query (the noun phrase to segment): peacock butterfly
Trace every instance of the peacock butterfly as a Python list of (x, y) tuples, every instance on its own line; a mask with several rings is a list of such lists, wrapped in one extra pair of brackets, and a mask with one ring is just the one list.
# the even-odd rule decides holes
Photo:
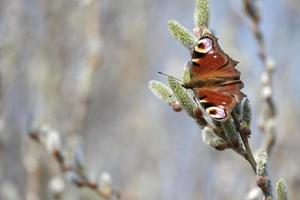
[(234, 60), (221, 49), (218, 43), (218, 38), (208, 32), (202, 34), (193, 49), (191, 60), (189, 63), (190, 71), (190, 81), (181, 85), (187, 89), (192, 89), (196, 98), (211, 117), (216, 120), (224, 120), (229, 116), (236, 104), (240, 102), (245, 95), (240, 91), (243, 87), (243, 83), (240, 79), (240, 72), (234, 67), (239, 63)]

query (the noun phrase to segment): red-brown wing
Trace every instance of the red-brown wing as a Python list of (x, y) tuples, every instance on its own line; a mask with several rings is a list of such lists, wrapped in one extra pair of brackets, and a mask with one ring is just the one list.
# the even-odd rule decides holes
[(222, 93), (206, 88), (195, 88), (194, 91), (200, 95), (199, 99), (201, 104), (208, 114), (213, 118), (219, 120), (225, 119), (231, 111), (234, 106), (236, 105), (236, 101), (235, 100), (230, 94)]
[(229, 114), (235, 106), (237, 102), (240, 102), (241, 100), (245, 95), (241, 92), (240, 91), (241, 86), (242, 88), (242, 83), (239, 81), (235, 81), (233, 82), (228, 82), (224, 84), (217, 87), (209, 87), (195, 88), (193, 89), (195, 94), (200, 100), (201, 105), (202, 105), (208, 114), (213, 118), (218, 120), (225, 119)]
[(235, 61), (226, 54), (220, 47), (218, 43), (217, 38), (209, 34), (204, 36), (201, 38), (206, 38), (211, 40), (212, 42), (212, 49), (206, 53), (200, 53), (196, 51), (198, 50), (194, 50), (192, 56), (191, 77), (192, 79), (196, 79), (201, 78), (201, 79), (208, 78), (226, 78), (239, 79), (240, 75), (240, 72), (235, 69), (235, 67), (238, 63), (239, 62)]

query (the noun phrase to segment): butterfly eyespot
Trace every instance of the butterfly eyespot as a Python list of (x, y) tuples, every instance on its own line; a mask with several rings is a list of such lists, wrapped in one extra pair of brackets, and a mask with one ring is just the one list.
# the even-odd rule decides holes
[(206, 109), (206, 112), (213, 118), (219, 120), (226, 118), (227, 115), (224, 109), (225, 108), (218, 107), (212, 106), (214, 107), (210, 107)]
[(195, 51), (199, 52), (200, 53), (208, 53), (211, 49), (212, 51), (213, 44), (212, 40), (209, 38), (202, 38), (204, 39), (200, 39), (195, 47)]

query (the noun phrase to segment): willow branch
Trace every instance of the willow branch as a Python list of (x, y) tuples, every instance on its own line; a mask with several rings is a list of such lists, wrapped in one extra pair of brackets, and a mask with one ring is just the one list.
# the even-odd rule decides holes
[(260, 146), (267, 151), (268, 155), (270, 155), (274, 146), (276, 138), (276, 134), (275, 125), (274, 121), (276, 117), (276, 107), (273, 98), (273, 85), (272, 78), (274, 71), (274, 64), (266, 49), (265, 41), (264, 36), (261, 30), (260, 25), (261, 19), (259, 11), (253, 0), (244, 0), (244, 7), (245, 11), (251, 22), (251, 26), (252, 32), (259, 46), (259, 57), (264, 66), (264, 71), (261, 78), (262, 84), (262, 93), (263, 105), (260, 123), (259, 125), (262, 133), (265, 135), (264, 140)]
[[(79, 188), (88, 188), (92, 190), (97, 194), (103, 198), (107, 200), (120, 200), (122, 195), (121, 196), (121, 192), (113, 188), (111, 184), (111, 179), (109, 174), (103, 173), (106, 176), (101, 176), (99, 182), (90, 179), (87, 175), (88, 174), (85, 169), (85, 164), (83, 160), (82, 155), (75, 154), (75, 162), (67, 162), (62, 147), (60, 134), (55, 130), (48, 127), (37, 127), (39, 128), (34, 128), (28, 132), (29, 137), (34, 141), (38, 143), (46, 149), (49, 154), (53, 156), (58, 165), (61, 172), (66, 175), (70, 175), (69, 178), (71, 183)], [(76, 163), (74, 164), (69, 164), (67, 163)]]
[[(274, 64), (272, 60), (267, 53), (264, 36), (261, 30), (260, 25), (261, 19), (259, 10), (255, 4), (254, 0), (244, 0), (244, 7), (245, 11), (251, 22), (252, 32), (259, 46), (259, 57), (264, 66), (264, 71), (261, 78), (262, 86), (262, 92), (261, 92), (263, 103), (262, 112), (259, 127), (260, 125), (261, 132), (265, 135), (264, 140), (261, 145), (261, 149), (265, 149), (267, 157), (270, 155), (274, 146), (276, 138), (276, 134), (274, 121), (276, 116), (276, 109), (273, 98), (273, 89), (272, 76), (274, 72)], [(264, 199), (272, 200), (272, 187), (271, 182), (266, 175), (261, 177), (257, 171), (257, 185), (261, 188), (264, 195)]]
[(234, 121), (238, 131), (240, 135), (243, 142), (244, 146), (246, 150), (246, 155), (245, 153), (244, 158), (248, 161), (255, 173), (256, 173), (256, 168), (257, 164), (254, 158), (249, 142), (248, 138), (251, 133), (250, 129), (242, 129), (240, 125), (240, 121), (239, 121), (237, 116), (235, 112), (233, 112), (232, 115)]
[(82, 1), (85, 7), (85, 14), (84, 21), (86, 22), (84, 27), (86, 36), (86, 55), (79, 73), (77, 89), (78, 106), (76, 106), (75, 111), (76, 113), (71, 121), (70, 129), (68, 132), (77, 134), (82, 132), (90, 103), (92, 85), (94, 80), (95, 75), (97, 71), (100, 67), (102, 62), (102, 55), (101, 50), (102, 38), (101, 38), (99, 18), (100, 14), (99, 10), (100, 8), (100, 2), (97, 0), (91, 0), (89, 1)]

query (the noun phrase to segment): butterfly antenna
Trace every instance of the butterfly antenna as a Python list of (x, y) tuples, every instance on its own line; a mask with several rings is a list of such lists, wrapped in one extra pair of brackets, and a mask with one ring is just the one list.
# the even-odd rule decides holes
[(175, 77), (164, 73), (159, 71), (158, 73), (165, 76), (172, 78), (178, 81), (183, 83), (184, 85), (184, 81), (181, 80)]

